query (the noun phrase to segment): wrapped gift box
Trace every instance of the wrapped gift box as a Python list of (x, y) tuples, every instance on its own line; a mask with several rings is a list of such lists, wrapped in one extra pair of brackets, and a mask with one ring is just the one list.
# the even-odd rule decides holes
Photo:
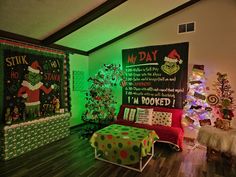
[(8, 160), (16, 157), (37, 148), (58, 140), (64, 138), (70, 134), (69, 125), (70, 112), (69, 113), (61, 114), (49, 117), (47, 117), (37, 120), (13, 125), (9, 126), (5, 126), (0, 134), (1, 139), (0, 140), (2, 145), (0, 151), (1, 159)]

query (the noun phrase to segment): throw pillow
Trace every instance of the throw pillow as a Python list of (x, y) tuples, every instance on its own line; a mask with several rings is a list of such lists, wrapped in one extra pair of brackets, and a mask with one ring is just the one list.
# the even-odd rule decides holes
[(167, 126), (171, 126), (172, 122), (172, 113), (168, 112), (162, 112), (154, 111), (153, 114), (152, 124), (157, 125), (157, 124), (160, 125)]
[(147, 109), (137, 108), (136, 123), (147, 124), (152, 125), (152, 119), (153, 109)]
[(134, 121), (135, 119), (136, 109), (129, 108), (125, 108), (124, 113), (123, 119), (126, 120), (130, 121)]
[(125, 120), (129, 120), (129, 116), (130, 108), (125, 108), (123, 118)]
[(136, 111), (136, 109), (130, 109), (129, 121), (135, 121)]

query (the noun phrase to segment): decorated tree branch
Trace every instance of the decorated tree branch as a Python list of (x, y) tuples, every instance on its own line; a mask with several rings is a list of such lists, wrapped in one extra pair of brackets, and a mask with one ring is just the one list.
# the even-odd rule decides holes
[(106, 64), (103, 65), (103, 66), (94, 77), (90, 77), (87, 81), (91, 83), (88, 94), (87, 92), (86, 94), (86, 98), (87, 102), (85, 106), (87, 110), (83, 113), (82, 118), (85, 122), (92, 122), (100, 124), (109, 122), (110, 121), (114, 120), (115, 116), (115, 106), (117, 102), (115, 100), (112, 92), (112, 88), (116, 86), (117, 86), (118, 82), (121, 86), (125, 86), (126, 83), (125, 78), (124, 72), (121, 70), (120, 65)]
[(231, 88), (231, 86), (227, 77), (227, 74), (221, 74), (219, 71), (217, 74), (217, 81), (213, 84), (215, 88), (216, 94), (217, 95), (211, 95), (211, 97), (209, 97), (209, 101), (212, 105), (216, 107), (217, 111), (217, 113), (219, 116), (219, 118), (230, 120), (234, 117), (233, 110), (235, 107), (234, 103), (234, 99), (232, 95), (234, 92)]

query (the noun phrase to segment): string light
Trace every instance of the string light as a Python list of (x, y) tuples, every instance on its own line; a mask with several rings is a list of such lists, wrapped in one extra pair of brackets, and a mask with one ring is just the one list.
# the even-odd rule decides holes
[(186, 103), (184, 108), (184, 112), (185, 112), (183, 120), (184, 120), (186, 126), (190, 128), (192, 130), (197, 129), (201, 126), (199, 120), (211, 119), (212, 116), (211, 109), (205, 109), (209, 107), (209, 106), (206, 100), (206, 87), (205, 82), (206, 78), (205, 77), (204, 66), (202, 65), (194, 65), (193, 67), (192, 74), (189, 78), (188, 88), (189, 90), (186, 97)]

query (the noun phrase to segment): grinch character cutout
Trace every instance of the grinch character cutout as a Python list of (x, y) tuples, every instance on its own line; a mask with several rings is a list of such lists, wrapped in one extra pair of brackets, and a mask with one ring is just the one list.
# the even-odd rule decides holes
[(168, 56), (164, 58), (165, 63), (161, 66), (162, 71), (169, 75), (172, 75), (179, 71), (180, 67), (179, 64), (182, 64), (183, 61), (180, 59), (180, 55), (177, 53), (176, 49), (173, 49), (169, 54)]
[(43, 77), (42, 76), (40, 72), (41, 68), (38, 62), (39, 61), (35, 61), (30, 65), (32, 66), (28, 66), (28, 74), (25, 75), (25, 81), (24, 79), (21, 85), (22, 85), (18, 92), (18, 97), (22, 97), (27, 100), (25, 102), (26, 109), (25, 109), (27, 117), (28, 116), (34, 118), (38, 116), (40, 116), (40, 90), (41, 90), (47, 94), (48, 94), (53, 90), (51, 89), (56, 89), (57, 85), (56, 84), (52, 85), (51, 86), (50, 88), (46, 88), (41, 81)]

